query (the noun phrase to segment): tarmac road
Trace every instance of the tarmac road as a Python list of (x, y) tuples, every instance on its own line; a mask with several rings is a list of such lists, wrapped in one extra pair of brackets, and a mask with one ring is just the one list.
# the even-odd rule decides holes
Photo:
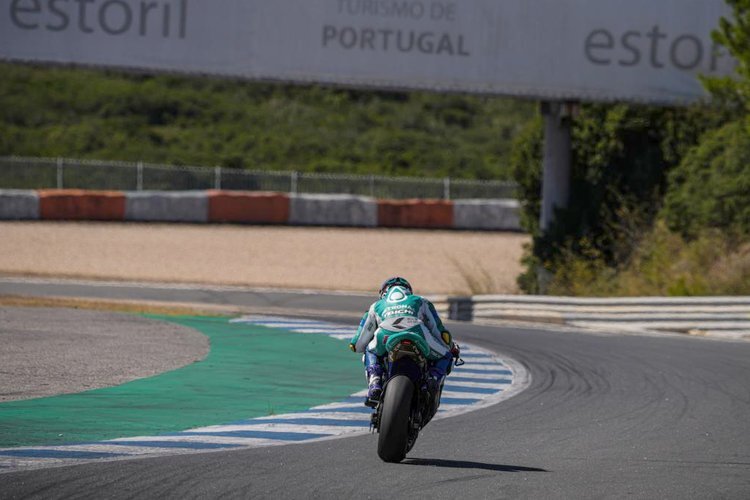
[[(218, 497), (277, 498), (455, 498), (750, 498), (750, 343), (672, 336), (610, 336), (453, 324), (456, 337), (502, 353), (524, 364), (531, 374), (532, 385), (522, 393), (493, 407), (429, 424), (404, 464), (386, 464), (377, 459), (375, 435), (306, 444), (97, 464), (0, 475), (0, 497), (214, 498)], [(167, 299), (169, 290), (155, 294)]]
[(372, 301), (372, 295), (350, 293), (309, 291), (305, 292), (213, 285), (191, 285), (187, 284), (116, 282), (83, 280), (12, 277), (0, 276), (0, 295), (19, 295), (43, 297), (68, 297), (116, 300), (159, 301), (225, 306), (236, 306), (258, 312), (300, 311), (337, 311), (360, 317), (367, 309)]

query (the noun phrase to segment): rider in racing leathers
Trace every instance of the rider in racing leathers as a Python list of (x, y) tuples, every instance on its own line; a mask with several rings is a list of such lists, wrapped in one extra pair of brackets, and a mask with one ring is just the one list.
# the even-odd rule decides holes
[(458, 346), (452, 342), (451, 334), (444, 326), (431, 302), (424, 298), (414, 294), (408, 281), (400, 276), (385, 280), (379, 291), (380, 300), (373, 303), (361, 320), (358, 330), (350, 342), (350, 349), (355, 352), (363, 353), (368, 383), (367, 401), (378, 401), (382, 393), (383, 359), (376, 354), (377, 337), (376, 330), (382, 323), (394, 318), (405, 317), (416, 318), (419, 322), (419, 327), (431, 350), (430, 377), (428, 381), (432, 393), (439, 386), (449, 369), (454, 356), (458, 358), (459, 352)]

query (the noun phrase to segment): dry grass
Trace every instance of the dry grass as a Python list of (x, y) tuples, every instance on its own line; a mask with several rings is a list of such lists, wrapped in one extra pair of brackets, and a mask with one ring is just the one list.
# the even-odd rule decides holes
[(98, 279), (186, 282), (264, 287), (358, 291), (372, 292), (389, 275), (404, 275), (413, 283), (418, 294), (467, 293), (480, 289), (485, 293), (513, 293), (517, 291), (515, 280), (521, 271), (520, 258), (528, 236), (514, 233), (338, 228), (309, 228), (214, 225), (37, 222), (1, 222), (0, 227), (0, 273)]
[(463, 279), (467, 290), (472, 295), (476, 295), (500, 293), (512, 293), (515, 289), (508, 289), (498, 282), (498, 277), (488, 270), (481, 262), (473, 261), (460, 260), (453, 257), (448, 258)]
[(687, 241), (678, 234), (672, 232), (662, 223), (657, 223), (653, 229), (643, 238), (630, 261), (619, 268), (609, 267), (600, 256), (594, 255), (568, 258), (558, 270), (549, 289), (549, 294), (589, 296), (661, 296), (746, 295), (750, 293), (750, 243), (738, 244), (732, 237), (718, 230), (706, 229), (695, 239)]

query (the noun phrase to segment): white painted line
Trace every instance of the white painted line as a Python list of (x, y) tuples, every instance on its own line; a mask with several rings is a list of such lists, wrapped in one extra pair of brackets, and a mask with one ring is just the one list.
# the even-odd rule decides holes
[(350, 340), (353, 336), (353, 334), (332, 334), (331, 337), (341, 340)]
[[(451, 375), (447, 377), (446, 383), (453, 382), (456, 378), (469, 379), (479, 382), (486, 380), (506, 379), (510, 380), (510, 375), (499, 374), (490, 372), (474, 371), (471, 373), (462, 372), (459, 367), (454, 369)], [(501, 370), (507, 371), (507, 368), (501, 368)]]
[(510, 385), (510, 379), (507, 384), (501, 384), (494, 382), (476, 382), (460, 381), (462, 382), (451, 381), (450, 375), (445, 382), (445, 389), (449, 389), (456, 386), (463, 387), (489, 389), (503, 389), (506, 385)]
[[(109, 441), (108, 443), (119, 443), (126, 445), (130, 442), (137, 442), (146, 441), (157, 443), (162, 442), (166, 444), (173, 443), (205, 443), (247, 446), (261, 446), (269, 443), (275, 440), (265, 439), (238, 437), (216, 436), (203, 435), (199, 436), (189, 435), (175, 435), (174, 436), (136, 437), (124, 438)], [(129, 453), (130, 446), (112, 445), (112, 447), (115, 451), (120, 450), (125, 453)], [(160, 449), (169, 450), (173, 449), (166, 447)]]

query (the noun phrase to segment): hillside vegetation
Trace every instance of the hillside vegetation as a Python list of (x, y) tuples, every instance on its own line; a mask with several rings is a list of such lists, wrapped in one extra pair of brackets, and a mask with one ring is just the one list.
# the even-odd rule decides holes
[(423, 93), (380, 92), (268, 84), (178, 76), (148, 76), (89, 70), (0, 64), (0, 155), (57, 156), (258, 169), (491, 179), (508, 179), (511, 140), (535, 112), (533, 103), (493, 98)]

